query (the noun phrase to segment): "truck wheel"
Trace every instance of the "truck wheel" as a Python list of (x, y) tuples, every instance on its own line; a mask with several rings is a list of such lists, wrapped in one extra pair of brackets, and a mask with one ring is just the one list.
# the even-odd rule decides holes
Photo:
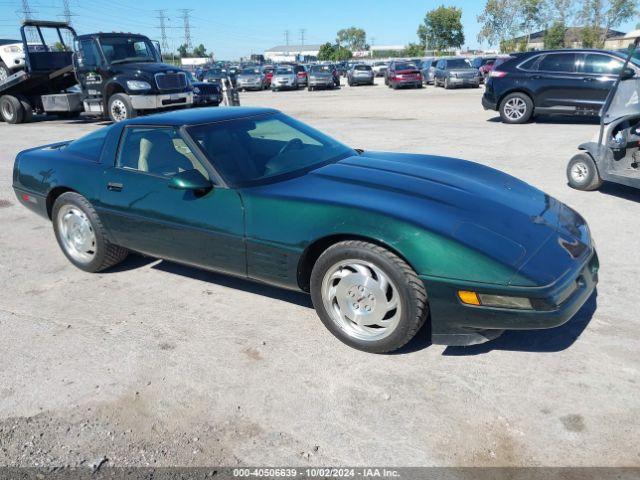
[(595, 190), (601, 187), (603, 181), (599, 174), (597, 167), (591, 155), (585, 153), (581, 153), (574, 156), (568, 164), (566, 172), (569, 184), (572, 188), (580, 190), (589, 191)]
[(10, 70), (6, 67), (5, 63), (0, 60), (0, 82), (2, 82), (8, 78), (11, 74)]
[(500, 102), (499, 111), (501, 119), (504, 123), (513, 124), (520, 124), (525, 123), (532, 117), (534, 109), (533, 102), (529, 96), (523, 93), (516, 92), (508, 95)]
[(99, 217), (93, 207), (86, 198), (76, 192), (66, 192), (59, 196), (54, 203), (52, 214), (54, 233), (61, 249), (70, 262), (80, 269), (91, 273), (98, 272), (120, 263), (128, 254), (128, 250), (113, 244), (109, 242)]
[(410, 266), (399, 257), (382, 247), (362, 241), (344, 241), (329, 247), (317, 260), (312, 270), (310, 288), (313, 304), (322, 321), (332, 334), (348, 345), (367, 352), (381, 353), (397, 350), (413, 338), (426, 320), (428, 311), (427, 296), (424, 285)]
[(23, 112), (23, 121), (24, 123), (28, 123), (32, 121), (33, 117), (33, 109), (31, 104), (27, 99), (27, 98), (23, 96), (19, 96), (16, 98), (18, 98), (22, 106)]
[(137, 112), (133, 108), (127, 95), (122, 93), (118, 93), (111, 96), (108, 101), (108, 114), (110, 119), (114, 122), (120, 122), (127, 119), (134, 118), (137, 116)]
[(0, 114), (5, 122), (12, 124), (18, 124), (24, 122), (24, 109), (19, 99), (11, 95), (5, 95), (0, 98)]

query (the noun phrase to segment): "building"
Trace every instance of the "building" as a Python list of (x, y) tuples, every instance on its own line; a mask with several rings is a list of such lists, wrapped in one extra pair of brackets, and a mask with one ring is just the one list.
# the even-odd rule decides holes
[[(512, 39), (518, 45), (526, 41), (526, 50), (544, 50), (544, 39), (546, 30), (531, 33), (529, 36), (522, 36)], [(625, 47), (633, 40), (625, 41), (626, 33), (610, 29), (607, 33), (604, 47), (607, 49), (613, 49)], [(565, 33), (565, 48), (582, 48), (582, 27), (567, 27)]]
[(640, 38), (640, 30), (634, 30), (621, 37), (615, 37), (608, 39), (605, 43), (605, 47), (609, 49), (619, 49), (626, 48), (638, 38)]
[(316, 59), (318, 55), (321, 45), (314, 45), (284, 45), (276, 46), (265, 51), (264, 54), (265, 59), (272, 62), (291, 62), (303, 60)]

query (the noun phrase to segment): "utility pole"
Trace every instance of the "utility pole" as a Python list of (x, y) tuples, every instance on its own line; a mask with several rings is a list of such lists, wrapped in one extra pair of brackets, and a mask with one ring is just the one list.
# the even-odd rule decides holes
[(191, 9), (181, 9), (184, 28), (184, 43), (188, 51), (192, 50), (192, 47), (190, 31), (190, 15), (193, 10)]
[[(31, 20), (33, 13), (29, 5), (28, 0), (22, 0), (22, 15), (24, 20)], [(39, 41), (38, 40), (36, 33), (32, 28), (27, 28), (27, 34), (28, 40), (35, 42)]]
[(165, 20), (167, 19), (166, 14), (166, 9), (155, 10), (158, 14), (156, 18), (158, 18), (159, 22), (159, 26), (161, 38), (161, 50), (166, 53), (168, 53), (169, 49), (166, 32), (166, 27)]
[(370, 56), (372, 59), (373, 55), (373, 47), (375, 43), (375, 37), (371, 37), (370, 48)]
[(303, 28), (299, 30), (300, 34), (300, 41), (302, 46), (304, 46), (305, 42), (305, 37), (306, 29)]

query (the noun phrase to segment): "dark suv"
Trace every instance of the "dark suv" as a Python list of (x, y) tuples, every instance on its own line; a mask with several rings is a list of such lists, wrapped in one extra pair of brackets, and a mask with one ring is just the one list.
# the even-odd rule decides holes
[[(624, 58), (620, 52), (610, 52), (601, 50), (575, 49), (571, 50), (529, 52), (518, 56), (504, 63), (490, 72), (482, 102), (484, 108), (499, 111), (502, 121), (506, 123), (525, 123), (535, 114), (598, 115), (610, 89), (623, 66)], [(637, 75), (640, 63), (634, 63), (629, 66)]]

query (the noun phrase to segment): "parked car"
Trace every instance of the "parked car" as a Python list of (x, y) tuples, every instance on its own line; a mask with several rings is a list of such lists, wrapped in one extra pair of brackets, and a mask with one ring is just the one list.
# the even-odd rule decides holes
[(423, 62), (421, 70), (424, 85), (428, 85), (434, 83), (435, 68), (438, 61), (438, 59), (434, 59), (429, 62)]
[(267, 82), (262, 70), (260, 67), (255, 66), (251, 67), (246, 67), (239, 72), (236, 81), (236, 88), (241, 91), (248, 90), (262, 90), (267, 88)]
[(263, 73), (265, 77), (265, 82), (268, 89), (271, 85), (272, 78), (273, 76), (275, 71), (275, 67), (271, 66), (264, 66), (263, 69)]
[(489, 74), (489, 72), (508, 60), (512, 59), (513, 57), (508, 55), (504, 55), (496, 57), (493, 61), (486, 63), (479, 68), (479, 73), (480, 71), (482, 78), (483, 83)]
[(298, 82), (298, 85), (303, 88), (307, 86), (308, 86), (308, 73), (304, 66), (302, 65), (295, 65), (294, 70), (296, 74)]
[(494, 56), (479, 56), (481, 57), (476, 57), (471, 60), (470, 63), (472, 67), (478, 69), (478, 70), (485, 65), (493, 63), (496, 59), (498, 57)]
[(388, 62), (378, 61), (380, 62), (375, 62), (372, 68), (374, 73), (376, 77), (384, 77), (386, 72), (388, 68)]
[(22, 40), (0, 39), (0, 83), (7, 79), (7, 77), (24, 67), (24, 56)]
[(220, 85), (222, 84), (223, 79), (227, 78), (227, 73), (222, 68), (216, 67), (208, 69), (203, 72), (203, 82), (208, 83), (212, 83)]
[(392, 61), (389, 65), (388, 69), (385, 75), (385, 84), (391, 88), (396, 89), (402, 87), (409, 87), (422, 88), (423, 86), (421, 73), (418, 69), (415, 64), (402, 61)]
[(198, 81), (194, 75), (190, 71), (185, 71), (187, 78), (193, 89), (193, 107), (206, 106), (219, 106), (223, 99), (222, 96), (222, 89), (220, 84), (202, 82)]
[(275, 72), (272, 78), (271, 85), (271, 90), (275, 92), (280, 90), (289, 89), (298, 89), (299, 87), (298, 79), (293, 66), (286, 65), (277, 67)]
[[(494, 69), (490, 73), (482, 100), (484, 108), (498, 111), (503, 122), (508, 123), (525, 123), (534, 116), (540, 114), (586, 115), (597, 116), (624, 63), (623, 53), (589, 49), (573, 49), (557, 51), (538, 51), (521, 54)], [(636, 74), (640, 73), (640, 61), (632, 58), (629, 66)]]
[(366, 64), (354, 64), (347, 74), (347, 78), (349, 86), (366, 85), (374, 85), (374, 75), (373, 70), (371, 66)]
[(319, 64), (310, 66), (308, 81), (308, 91), (312, 91), (321, 88), (328, 88), (332, 89), (336, 87), (336, 78), (339, 83), (339, 77), (333, 64)]
[[(308, 293), (321, 320), (338, 339), (355, 348), (378, 353), (395, 350), (406, 344), (429, 319), (432, 343), (470, 345), (496, 338), (506, 329), (547, 329), (566, 323), (592, 295), (597, 283), (598, 260), (587, 223), (576, 211), (522, 181), (481, 164), (451, 158), (355, 150), (294, 119), (272, 109), (239, 107), (222, 109), (191, 109), (131, 120), (105, 127), (77, 140), (25, 150), (15, 157), (13, 187), (19, 204), (51, 221), (56, 240), (68, 261), (85, 272), (99, 272), (121, 263), (130, 251)], [(150, 292), (149, 301), (163, 294)], [(238, 305), (238, 316), (247, 313)]]
[(461, 86), (468, 86), (477, 88), (480, 84), (481, 76), (478, 69), (472, 67), (467, 59), (460, 57), (455, 57), (451, 58), (440, 58), (436, 64), (434, 75), (434, 86), (442, 86), (446, 89)]

